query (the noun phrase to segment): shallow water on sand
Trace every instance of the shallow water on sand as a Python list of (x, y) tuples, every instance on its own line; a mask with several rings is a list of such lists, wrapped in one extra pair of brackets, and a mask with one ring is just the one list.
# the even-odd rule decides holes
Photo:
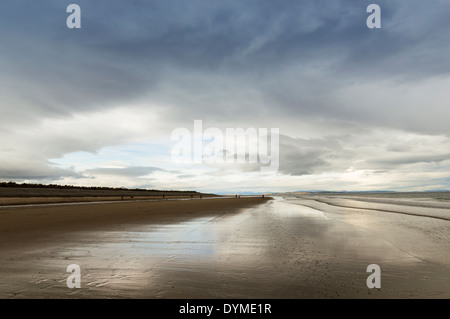
[[(17, 252), (10, 258), (17, 258), (13, 264), (0, 266), (0, 284), (0, 297), (125, 298), (350, 298), (369, 298), (450, 297), (450, 275), (448, 263), (423, 258), (397, 243), (421, 232), (411, 228), (394, 242), (386, 237), (382, 227), (364, 227), (341, 211), (328, 211), (313, 206), (311, 201), (277, 198), (256, 207), (225, 213), (212, 213), (207, 216), (178, 222), (137, 225), (105, 231), (90, 231), (67, 234), (54, 245), (36, 246), (25, 254)], [(72, 263), (80, 265), (82, 272), (82, 289), (67, 289), (65, 268)], [(382, 289), (367, 289), (367, 265), (380, 264)], [(440, 242), (426, 243), (437, 251), (446, 247)], [(365, 223), (371, 224), (372, 216), (366, 215)], [(374, 223), (379, 222), (382, 217), (378, 216)], [(325, 203), (314, 202), (319, 206)], [(407, 219), (414, 216), (402, 216)]]

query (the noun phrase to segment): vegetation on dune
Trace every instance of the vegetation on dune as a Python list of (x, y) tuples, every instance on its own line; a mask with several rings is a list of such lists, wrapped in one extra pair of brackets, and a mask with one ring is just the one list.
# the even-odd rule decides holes
[(169, 192), (174, 193), (172, 192), (187, 193), (199, 193), (196, 191), (189, 191), (167, 190), (143, 189), (136, 188), (132, 189), (120, 187), (112, 188), (113, 187), (83, 186), (64, 185), (50, 184), (46, 185), (42, 184), (26, 183), (4, 182), (0, 182), (0, 187), (15, 188), (47, 188), (58, 189), (91, 190), (99, 190), (122, 191), (131, 191), (154, 192)]

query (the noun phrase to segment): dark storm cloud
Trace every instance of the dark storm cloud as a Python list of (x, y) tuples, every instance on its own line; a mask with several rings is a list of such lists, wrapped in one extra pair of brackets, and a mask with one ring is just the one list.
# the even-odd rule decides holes
[[(375, 31), (365, 27), (366, 8), (370, 1), (233, 1), (81, 1), (75, 1), (82, 7), (82, 30), (70, 30), (65, 27), (66, 7), (71, 1), (3, 1), (0, 7), (0, 36), (4, 45), (2, 51), (4, 104), (20, 105), (22, 117), (51, 116), (104, 108), (152, 94), (160, 83), (174, 83), (173, 90), (174, 96), (184, 83), (176, 78), (168, 78), (166, 68), (178, 70), (169, 77), (194, 71), (204, 73), (189, 93), (195, 97), (204, 90), (204, 81), (216, 81), (210, 74), (228, 74), (231, 87), (235, 79), (251, 88), (264, 91), (277, 105), (258, 105), (267, 108), (277, 107), (285, 110), (286, 114), (327, 114), (331, 116), (346, 113), (340, 108), (333, 107), (332, 98), (325, 91), (329, 92), (353, 81), (367, 81), (372, 78), (403, 77), (413, 80), (439, 74), (448, 74), (449, 32), (450, 22), (445, 14), (449, 6), (436, 1), (425, 2), (419, 1), (378, 1), (383, 10), (383, 29)], [(298, 73), (287, 81), (298, 81), (299, 89), (284, 88), (267, 79), (273, 76), (278, 80), (286, 68), (302, 65), (313, 69), (321, 64), (323, 75), (340, 81), (319, 80), (312, 89), (321, 94), (312, 102), (310, 81), (312, 77)], [(177, 104), (173, 108), (188, 107), (195, 111), (222, 114), (223, 108), (202, 104), (194, 97), (183, 106)], [(160, 96), (155, 91), (155, 99), (173, 101), (168, 95)], [(241, 109), (243, 116), (250, 115), (253, 110)], [(17, 110), (9, 111), (12, 117), (19, 114)]]

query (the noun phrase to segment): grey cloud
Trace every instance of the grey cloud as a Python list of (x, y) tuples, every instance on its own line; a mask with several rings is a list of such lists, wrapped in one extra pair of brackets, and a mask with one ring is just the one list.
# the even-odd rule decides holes
[(372, 174), (386, 174), (391, 172), (392, 171), (384, 170), (375, 170), (377, 171), (372, 171)]
[(176, 176), (181, 179), (187, 179), (195, 177), (197, 177), (197, 175), (191, 174), (184, 174)]
[(387, 156), (381, 155), (381, 157), (368, 160), (366, 161), (370, 164), (372, 164), (384, 166), (391, 167), (399, 165), (411, 164), (420, 163), (436, 163), (445, 161), (450, 159), (450, 154), (438, 154), (424, 155), (404, 154), (406, 155), (392, 156)]
[(19, 159), (13, 163), (11, 162), (2, 162), (2, 166), (0, 170), (0, 178), (11, 180), (16, 180), (20, 181), (25, 180), (40, 180), (51, 181), (58, 180), (64, 177), (81, 178), (81, 175), (69, 169), (64, 169), (54, 166), (52, 163), (44, 161), (32, 161), (30, 160), (26, 161)]
[(321, 172), (331, 168), (331, 163), (328, 162), (327, 157), (329, 157), (331, 153), (339, 151), (340, 147), (339, 142), (335, 139), (303, 139), (299, 138), (295, 139), (281, 134), (280, 139), (280, 171), (285, 174), (295, 176), (308, 175)]
[[(286, 135), (280, 135), (279, 154), (279, 166), (278, 171), (286, 175), (298, 176), (305, 175), (309, 175), (322, 172), (332, 168), (337, 168), (335, 163), (330, 163), (326, 158), (344, 158), (349, 155), (342, 148), (342, 142), (346, 137), (331, 137), (327, 139), (320, 138), (314, 139), (293, 138)], [(231, 171), (237, 171), (245, 173), (252, 172), (259, 172), (266, 164), (263, 165), (259, 163), (233, 163), (217, 164), (213, 163), (209, 165), (218, 169), (212, 174), (216, 175), (225, 175)], [(272, 168), (275, 163), (270, 163)]]
[[(285, 174), (295, 176), (317, 174), (328, 172), (343, 172), (349, 169), (369, 170), (376, 174), (385, 173), (396, 169), (403, 165), (423, 163), (440, 163), (450, 160), (450, 153), (444, 153), (440, 150), (427, 150), (421, 137), (417, 137), (416, 142), (410, 141), (404, 149), (396, 149), (394, 153), (385, 150), (390, 148), (391, 141), (375, 137), (373, 133), (362, 131), (358, 134), (350, 135), (329, 136), (325, 138), (308, 139), (294, 138), (282, 135), (280, 139), (280, 171)], [(444, 147), (445, 143), (439, 146)]]
[(124, 168), (98, 168), (85, 170), (82, 174), (95, 175), (112, 175), (132, 177), (139, 177), (143, 176), (148, 175), (157, 171), (163, 171), (162, 169), (155, 167), (128, 167)]

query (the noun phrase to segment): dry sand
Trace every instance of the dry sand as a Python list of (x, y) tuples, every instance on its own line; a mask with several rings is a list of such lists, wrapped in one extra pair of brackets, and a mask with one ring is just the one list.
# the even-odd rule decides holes
[[(44, 197), (0, 197), (0, 207), (6, 206), (17, 205), (30, 205), (39, 204), (62, 203), (73, 203), (96, 202), (105, 202), (128, 201), (160, 201), (164, 199), (170, 200), (171, 199), (191, 199), (191, 196), (165, 196), (160, 195), (156, 196), (124, 196), (123, 200), (120, 196), (80, 196), (74, 197), (66, 196), (52, 197), (54, 196)], [(209, 198), (214, 196), (202, 195), (202, 198)], [(198, 199), (200, 195), (195, 195), (194, 199)]]
[[(435, 227), (427, 224), (428, 220), (413, 221), (409, 230), (402, 229), (395, 237), (388, 235), (399, 221), (385, 231), (379, 225), (381, 216), (372, 220), (372, 215), (365, 213), (365, 224), (352, 213), (348, 219), (344, 218), (348, 212), (332, 212), (309, 206), (326, 204), (308, 199), (269, 199), (256, 198), (222, 199), (152, 202), (122, 202), (111, 204), (66, 205), (51, 207), (0, 209), (0, 298), (450, 298), (448, 250), (448, 238), (438, 239), (449, 228), (448, 221), (439, 220), (445, 229), (435, 235), (424, 236), (417, 228), (425, 221), (425, 227)], [(382, 289), (368, 289), (366, 285), (366, 267), (374, 262), (382, 267)], [(81, 289), (69, 289), (66, 285), (68, 264), (78, 264), (81, 268)], [(411, 253), (408, 244), (411, 238), (418, 238), (427, 249), (431, 247), (436, 254), (426, 254), (420, 249)], [(401, 215), (406, 219), (419, 217)]]

